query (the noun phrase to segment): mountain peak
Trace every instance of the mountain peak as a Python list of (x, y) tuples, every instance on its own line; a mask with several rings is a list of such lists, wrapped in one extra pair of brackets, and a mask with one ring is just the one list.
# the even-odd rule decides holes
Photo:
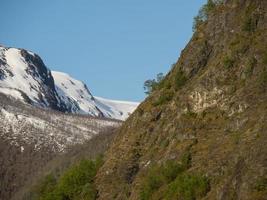
[(30, 51), (24, 49), (0, 47), (0, 92), (36, 106), (44, 108), (48, 108), (71, 113), (88, 115), (92, 116), (112, 118), (121, 120), (125, 120), (133, 110), (137, 107), (138, 103), (128, 103), (117, 101), (104, 100), (100, 98), (96, 101), (91, 93), (85, 83), (82, 82), (73, 78), (68, 74), (62, 72), (52, 71), (52, 72), (46, 67), (41, 58), (36, 54)]

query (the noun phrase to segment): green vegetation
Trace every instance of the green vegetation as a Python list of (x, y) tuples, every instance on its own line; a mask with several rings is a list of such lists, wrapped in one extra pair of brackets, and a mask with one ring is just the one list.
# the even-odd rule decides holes
[(162, 91), (159, 97), (155, 103), (152, 105), (156, 106), (164, 104), (172, 100), (174, 95), (174, 92), (170, 90), (165, 90), (163, 91)]
[(140, 197), (142, 200), (146, 200), (151, 199), (152, 195), (161, 187), (174, 181), (178, 175), (178, 174), (182, 173), (185, 169), (183, 165), (170, 160), (171, 161), (167, 161), (164, 165), (157, 165), (153, 166), (149, 169), (148, 174), (145, 178), (142, 191), (141, 190)]
[(157, 89), (159, 85), (162, 81), (164, 78), (164, 77), (163, 73), (159, 73), (159, 75), (158, 73), (156, 79), (150, 79), (145, 81), (144, 84), (143, 89), (144, 87), (145, 93), (145, 94), (149, 95), (150, 94), (156, 89)]
[(42, 197), (38, 199), (49, 199), (48, 196), (46, 197), (48, 198), (42, 198), (43, 197), (49, 194), (51, 194), (56, 186), (57, 182), (56, 177), (51, 174), (50, 174), (46, 176), (41, 182), (38, 188), (37, 189), (38, 196)]
[[(174, 94), (171, 90), (173, 85), (176, 90), (180, 89), (186, 82), (187, 80), (187, 78), (184, 73), (180, 68), (175, 74), (174, 81), (174, 85), (173, 83), (173, 79), (167, 78), (162, 74), (164, 73), (159, 73), (155, 79), (150, 79), (145, 81), (143, 87), (145, 91), (145, 94), (150, 95), (153, 91), (158, 90), (164, 89), (167, 90), (163, 92), (160, 96), (158, 100), (155, 104), (155, 105), (159, 105), (169, 101), (171, 100)], [(172, 68), (176, 65), (174, 64), (173, 63)]]
[(158, 89), (162, 89), (163, 88), (167, 89), (171, 89), (172, 85), (170, 79), (163, 79), (160, 83), (159, 81), (158, 88)]
[(261, 178), (257, 181), (255, 189), (258, 191), (266, 191), (267, 189), (267, 178)]
[(234, 62), (233, 58), (232, 58), (228, 56), (226, 56), (223, 60), (223, 64), (226, 69), (228, 69), (232, 67), (233, 67), (234, 63)]
[(158, 199), (162, 199), (162, 198), (171, 200), (174, 199), (189, 200), (193, 200), (199, 197), (203, 197), (208, 192), (209, 188), (209, 182), (207, 178), (201, 175), (188, 173), (187, 170), (191, 165), (191, 155), (188, 151), (187, 153), (185, 153), (180, 162), (170, 160), (160, 165), (155, 165), (150, 168), (143, 182), (142, 189), (140, 193), (140, 200)]
[(187, 78), (182, 70), (179, 70), (175, 75), (175, 87), (177, 90), (181, 88), (183, 86), (184, 86), (187, 80)]
[(257, 23), (259, 19), (261, 16), (261, 14), (253, 12), (255, 10), (252, 8), (246, 10), (246, 14), (243, 22), (242, 29), (244, 31), (250, 33), (255, 32), (255, 31), (257, 27)]
[(256, 28), (254, 22), (253, 24), (253, 19), (250, 17), (246, 17), (243, 24), (242, 30), (248, 32), (253, 32)]
[(174, 199), (181, 200), (193, 200), (198, 199), (205, 196), (206, 194), (209, 190), (209, 182), (207, 178), (203, 176), (199, 175), (186, 174), (182, 174), (176, 178), (174, 182), (173, 182), (169, 185), (165, 195), (164, 195), (166, 199), (170, 200)]
[(243, 19), (242, 30), (249, 33), (252, 33), (256, 31), (259, 19), (263, 16), (261, 12), (258, 12), (254, 6), (250, 6), (246, 8), (245, 15)]
[(102, 164), (102, 159), (96, 159), (95, 161), (89, 160), (82, 160), (76, 165), (72, 166), (57, 179), (52, 173), (46, 176), (39, 186), (37, 186), (35, 190), (36, 196), (37, 197), (33, 199), (46, 200), (77, 200), (75, 199), (91, 200), (96, 199), (96, 190), (94, 184), (94, 178), (98, 169)]
[(222, 2), (222, 0), (208, 0), (206, 4), (202, 6), (198, 13), (199, 14), (195, 17), (194, 18), (193, 27), (193, 31), (195, 32), (199, 26), (201, 24), (207, 20), (209, 15), (216, 7), (217, 6), (221, 4)]

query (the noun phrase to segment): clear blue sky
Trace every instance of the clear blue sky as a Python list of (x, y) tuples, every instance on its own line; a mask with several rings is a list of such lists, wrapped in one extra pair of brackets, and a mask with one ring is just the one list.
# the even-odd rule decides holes
[(145, 96), (143, 90), (143, 81), (152, 78), (159, 72), (165, 73), (170, 69), (170, 65), (176, 61), (181, 51), (192, 36), (192, 26), (193, 18), (197, 13), (200, 6), (204, 4), (206, 0), (85, 0), (0, 0), (1, 8), (0, 43), (6, 46), (23, 48), (33, 51), (41, 56), (46, 65), (52, 70), (62, 71), (68, 73), (75, 78), (84, 81), (94, 95), (114, 99), (141, 101)]

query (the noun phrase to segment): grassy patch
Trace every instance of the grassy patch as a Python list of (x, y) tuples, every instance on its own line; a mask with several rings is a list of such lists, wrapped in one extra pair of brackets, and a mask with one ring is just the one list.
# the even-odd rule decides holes
[(174, 95), (174, 92), (170, 90), (163, 90), (160, 95), (159, 97), (153, 105), (155, 106), (162, 105), (172, 100)]
[(185, 170), (183, 166), (181, 164), (177, 163), (174, 161), (167, 161), (165, 164), (161, 165), (155, 165), (150, 168), (144, 180), (143, 187), (143, 188), (140, 194), (140, 199), (143, 200), (147, 200), (151, 199), (152, 195), (163, 186), (171, 182), (181, 173)]
[(140, 192), (140, 199), (143, 200), (169, 199), (170, 200), (174, 199), (189, 200), (193, 200), (200, 197), (204, 197), (209, 190), (209, 182), (207, 178), (203, 176), (198, 174), (194, 174), (187, 172), (191, 165), (191, 155), (189, 151), (184, 154), (179, 162), (173, 160), (169, 160), (162, 164), (155, 165), (150, 168), (146, 174), (142, 183), (142, 189)]
[(97, 192), (94, 185), (94, 178), (98, 169), (102, 163), (102, 159), (98, 159), (94, 161), (90, 160), (82, 160), (76, 165), (72, 166), (67, 170), (58, 178), (57, 178), (51, 174), (47, 175), (41, 183), (40, 185), (36, 186), (35, 191), (35, 197), (32, 199), (47, 200), (74, 200), (79, 199), (88, 200), (92, 200), (96, 199)]
[(172, 85), (169, 79), (167, 78), (163, 79), (160, 83), (159, 81), (158, 88), (159, 90), (164, 88), (165, 89), (171, 89)]
[(189, 174), (186, 173), (179, 176), (175, 179), (175, 181), (170, 184), (169, 185), (164, 196), (165, 196), (166, 199), (170, 200), (174, 199), (179, 200), (193, 200), (198, 199), (204, 197), (209, 190), (209, 182), (207, 178), (201, 175), (197, 175)]

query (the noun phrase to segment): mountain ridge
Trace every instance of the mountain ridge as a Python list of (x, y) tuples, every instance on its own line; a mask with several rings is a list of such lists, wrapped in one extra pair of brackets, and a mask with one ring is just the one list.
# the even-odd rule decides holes
[[(93, 96), (86, 85), (82, 82), (73, 78), (70, 75), (63, 72), (50, 71), (45, 65), (40, 57), (36, 54), (30, 51), (23, 49), (13, 48), (9, 48), (1, 46), (0, 49), (0, 92), (14, 97), (23, 101), (40, 107), (53, 109), (65, 112), (81, 114), (85, 114), (93, 116), (112, 118), (121, 120), (125, 120), (138, 104), (135, 102), (128, 102), (129, 109), (124, 102), (122, 107), (114, 103), (120, 104), (122, 102), (111, 100), (114, 104), (105, 105), (105, 103), (100, 99), (96, 102)], [(123, 107), (124, 110), (118, 109)]]

